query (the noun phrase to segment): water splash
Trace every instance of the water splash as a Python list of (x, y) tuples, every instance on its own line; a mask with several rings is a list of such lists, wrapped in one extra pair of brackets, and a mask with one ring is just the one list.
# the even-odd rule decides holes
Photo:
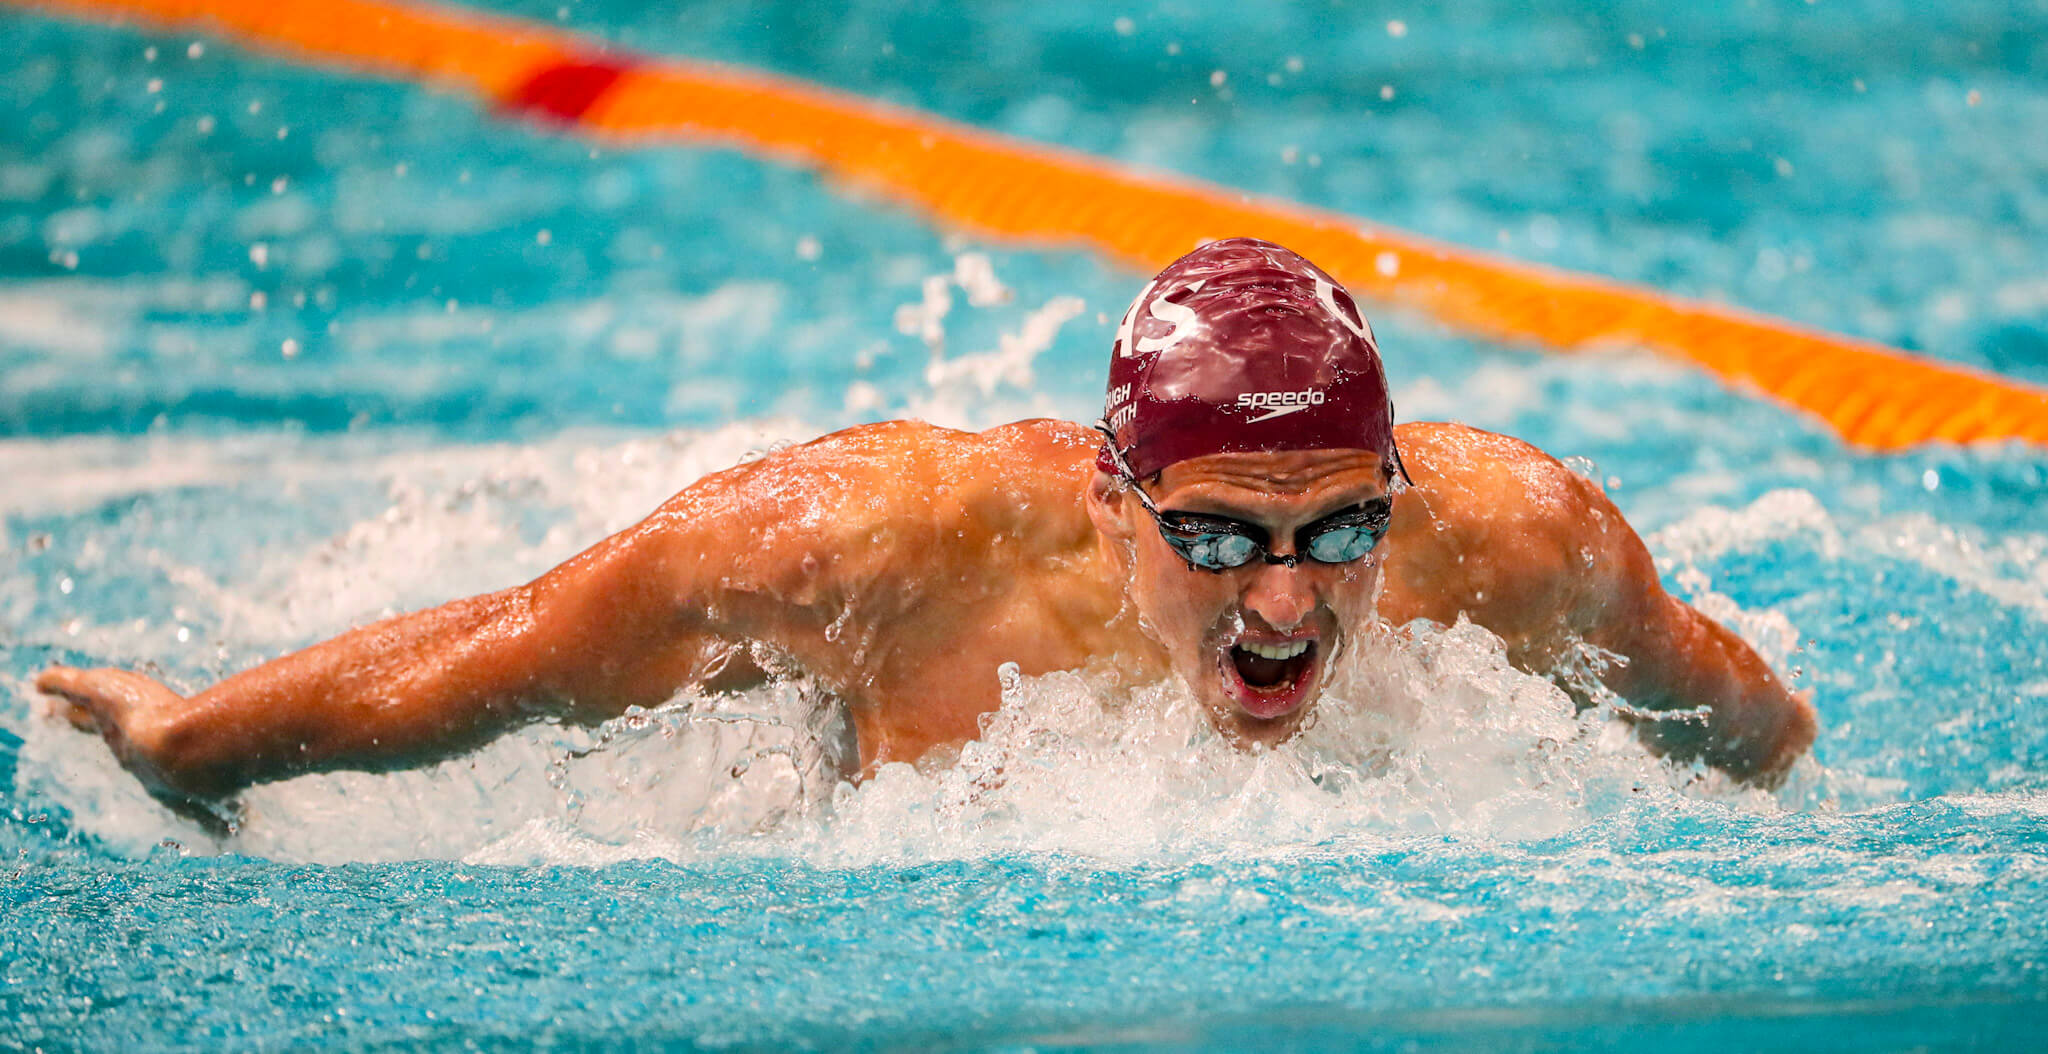
[(218, 843), (152, 804), (94, 740), (38, 722), (24, 729), (23, 790), (64, 805), (79, 828), (132, 853), (156, 844), (167, 832), (186, 847), (319, 862), (446, 857), (489, 863), (597, 864), (633, 856), (687, 860), (744, 854), (792, 857), (830, 866), (1046, 852), (1115, 862), (1280, 855), (1338, 841), (1428, 835), (1499, 841), (1552, 837), (1626, 810), (1669, 807), (1682, 798), (1752, 811), (1777, 809), (1772, 797), (1659, 763), (1615, 727), (1613, 711), (1579, 713), (1557, 685), (1509, 667), (1501, 641), (1476, 626), (1416, 624), (1401, 630), (1379, 626), (1346, 655), (1305, 733), (1273, 749), (1242, 750), (1225, 741), (1185, 690), (1172, 683), (1126, 688), (1096, 674), (1066, 671), (1029, 679), (1003, 668), (1003, 705), (956, 757), (887, 766), (857, 786), (838, 779), (851, 760), (841, 712), (800, 677), (730, 697), (687, 697), (586, 730), (539, 724), (506, 736), (474, 754), (414, 772), (317, 774), (256, 788), (243, 795), (240, 832)]
[[(1004, 307), (1013, 302), (1014, 292), (1000, 282), (987, 255), (965, 252), (956, 257), (952, 271), (925, 276), (919, 302), (898, 306), (895, 319), (898, 332), (919, 337), (930, 355), (923, 376), (925, 390), (912, 395), (903, 406), (903, 415), (950, 427), (973, 429), (1023, 417), (1058, 416), (1060, 408), (1036, 389), (1035, 361), (1053, 345), (1064, 325), (1085, 312), (1085, 301), (1071, 295), (1054, 295), (998, 336), (997, 348), (947, 357), (946, 319), (953, 309), (953, 289), (965, 293), (969, 306), (981, 309)], [(877, 408), (883, 404), (878, 394), (858, 387), (847, 395), (848, 407)]]

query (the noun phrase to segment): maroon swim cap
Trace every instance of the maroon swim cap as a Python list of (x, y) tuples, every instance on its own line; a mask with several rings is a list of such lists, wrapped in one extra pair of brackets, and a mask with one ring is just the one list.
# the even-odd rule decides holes
[[(1372, 331), (1350, 295), (1325, 272), (1294, 252), (1260, 239), (1235, 238), (1206, 244), (1166, 267), (1141, 291), (1122, 321), (1113, 348), (1103, 428), (1135, 477), (1147, 477), (1177, 462), (1209, 454), (1331, 449), (1377, 451), (1390, 478), (1399, 468), (1387, 382)], [(1104, 472), (1119, 472), (1107, 444), (1096, 462)]]

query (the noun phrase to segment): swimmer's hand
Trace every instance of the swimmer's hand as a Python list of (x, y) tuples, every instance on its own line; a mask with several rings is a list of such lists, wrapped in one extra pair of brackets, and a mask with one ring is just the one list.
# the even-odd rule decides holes
[(81, 669), (55, 665), (36, 677), (35, 688), (52, 698), (51, 712), (81, 730), (100, 734), (121, 764), (137, 777), (153, 795), (185, 813), (201, 799), (217, 796), (226, 790), (197, 786), (167, 763), (172, 720), (187, 702), (183, 696), (145, 675), (118, 669)]

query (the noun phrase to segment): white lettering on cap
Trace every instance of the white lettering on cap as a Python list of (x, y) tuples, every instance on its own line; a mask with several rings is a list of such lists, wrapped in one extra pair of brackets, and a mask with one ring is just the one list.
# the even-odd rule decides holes
[(1337, 302), (1334, 296), (1335, 290), (1332, 284), (1317, 277), (1315, 284), (1317, 299), (1330, 310), (1346, 328), (1376, 348), (1377, 344), (1368, 322), (1361, 313), (1357, 317), (1357, 323), (1353, 322), (1352, 315), (1344, 310)]
[(1129, 357), (1139, 354), (1133, 343), (1133, 336), (1138, 310), (1157, 283), (1156, 279), (1148, 283), (1131, 303), (1119, 327), (1116, 338), (1119, 357)]
[(1266, 413), (1249, 419), (1247, 423), (1256, 423), (1305, 410), (1312, 406), (1323, 404), (1326, 400), (1325, 392), (1315, 389), (1296, 391), (1274, 391), (1241, 393), (1237, 399), (1237, 406), (1247, 409), (1267, 409)]
[[(1152, 317), (1170, 323), (1173, 328), (1162, 337), (1140, 339), (1137, 343), (1137, 349), (1142, 352), (1155, 352), (1167, 350), (1176, 344), (1187, 335), (1182, 329), (1196, 320), (1196, 311), (1187, 305), (1171, 303), (1163, 295), (1151, 301), (1149, 311)], [(1188, 293), (1198, 292), (1206, 283), (1206, 279), (1201, 279), (1185, 287)]]

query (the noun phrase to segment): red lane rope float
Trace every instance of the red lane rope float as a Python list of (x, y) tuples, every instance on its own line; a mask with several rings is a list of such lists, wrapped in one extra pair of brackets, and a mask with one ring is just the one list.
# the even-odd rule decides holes
[(1924, 442), (2022, 439), (2048, 445), (2048, 390), (1749, 313), (1452, 246), (1329, 212), (1128, 168), (781, 78), (705, 63), (614, 55), (596, 43), (543, 25), (449, 8), (387, 0), (0, 0), (8, 4), (95, 19), (210, 28), (260, 50), (476, 94), (498, 109), (622, 144), (683, 139), (720, 143), (817, 169), (846, 184), (912, 206), (935, 219), (992, 238), (1051, 245), (1083, 244), (1142, 271), (1155, 270), (1206, 238), (1251, 234), (1282, 242), (1324, 265), (1363, 298), (1423, 311), (1454, 328), (1490, 340), (1540, 344), (1560, 351), (1646, 346), (1820, 416), (1851, 444), (1892, 450)]

